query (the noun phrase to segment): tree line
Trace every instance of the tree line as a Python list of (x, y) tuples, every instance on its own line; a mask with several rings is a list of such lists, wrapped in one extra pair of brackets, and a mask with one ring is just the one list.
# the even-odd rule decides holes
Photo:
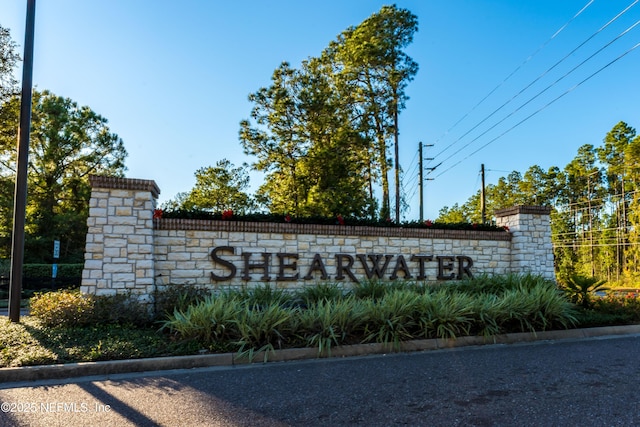
[[(640, 277), (640, 136), (632, 126), (621, 121), (608, 132), (599, 146), (586, 144), (578, 148), (576, 156), (563, 169), (553, 165), (546, 171), (536, 165), (530, 167), (524, 174), (514, 171), (498, 180), (497, 184), (487, 186), (484, 193), (488, 218), (497, 209), (518, 205), (546, 205), (552, 208), (551, 219), (552, 235), (557, 275), (560, 280), (565, 280), (576, 274), (630, 285)], [(441, 208), (437, 221), (451, 222), (464, 221), (481, 222), (481, 189), (464, 203)]]

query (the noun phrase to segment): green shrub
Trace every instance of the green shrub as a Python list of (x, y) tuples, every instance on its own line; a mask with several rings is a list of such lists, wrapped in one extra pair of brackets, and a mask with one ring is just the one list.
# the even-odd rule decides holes
[[(23, 277), (51, 277), (52, 271), (52, 264), (25, 264), (23, 268)], [(82, 271), (85, 265), (81, 263), (76, 263), (74, 264), (57, 264), (57, 276), (61, 277), (78, 278), (82, 276)]]
[(40, 319), (45, 325), (50, 327), (57, 326), (79, 326), (87, 324), (91, 316), (91, 312), (93, 308), (94, 300), (91, 298), (81, 294), (79, 290), (61, 290), (56, 292), (36, 293), (30, 300), (30, 314)]
[(401, 341), (422, 338), (452, 338), (472, 334), (492, 336), (500, 333), (543, 330), (558, 327), (570, 328), (576, 321), (574, 307), (551, 281), (531, 275), (509, 275), (505, 277), (481, 277), (475, 290), (471, 280), (448, 284), (429, 285), (406, 282), (389, 284), (379, 281), (369, 281), (356, 285), (351, 292), (344, 293), (338, 284), (328, 284), (306, 288), (292, 294), (268, 285), (253, 289), (244, 289), (220, 294), (183, 311), (176, 311), (164, 327), (183, 340), (195, 340), (207, 349), (237, 348), (240, 355), (253, 359), (255, 354), (264, 352), (265, 360), (273, 349), (297, 346), (317, 347), (319, 354), (330, 353), (334, 346), (350, 343), (378, 342), (392, 345), (397, 348)]
[(568, 328), (573, 326), (577, 323), (575, 305), (566, 299), (563, 293), (551, 282), (546, 282), (546, 286), (542, 285), (529, 290), (530, 297), (536, 302), (536, 311), (531, 314), (531, 326), (536, 330), (546, 330), (554, 328)]
[(630, 324), (640, 322), (640, 298), (634, 297), (607, 295), (606, 297), (593, 299), (591, 306), (588, 308), (580, 307), (576, 314), (577, 324), (584, 327), (595, 326)]
[(475, 298), (472, 310), (474, 317), (470, 331), (471, 334), (487, 337), (498, 335), (504, 331), (504, 327), (500, 323), (500, 317), (502, 308), (500, 296), (493, 294), (480, 294)]
[(60, 290), (42, 293), (37, 293), (30, 299), (29, 306), (31, 315), (38, 318), (45, 325), (49, 327), (80, 327), (93, 324), (124, 324), (140, 326), (146, 326), (150, 320), (146, 307), (138, 302), (134, 295), (127, 294), (123, 295), (104, 296), (86, 295), (77, 290)]
[(570, 301), (583, 307), (584, 308), (590, 308), (592, 304), (593, 299), (597, 292), (609, 291), (609, 288), (605, 286), (606, 281), (591, 277), (582, 276), (578, 275), (574, 275), (569, 278), (562, 288), (566, 294)]
[(135, 294), (126, 293), (128, 294), (120, 294), (104, 296), (93, 296), (89, 297), (93, 302), (93, 306), (85, 324), (100, 324), (119, 325), (146, 326), (151, 324), (152, 318), (147, 305), (139, 302)]
[(493, 275), (483, 274), (477, 275), (472, 278), (467, 277), (462, 280), (437, 285), (437, 287), (443, 287), (457, 293), (482, 294), (493, 294), (498, 295), (507, 291), (517, 289), (532, 289), (540, 286), (544, 286), (548, 281), (542, 277), (527, 273), (528, 274), (515, 274)]

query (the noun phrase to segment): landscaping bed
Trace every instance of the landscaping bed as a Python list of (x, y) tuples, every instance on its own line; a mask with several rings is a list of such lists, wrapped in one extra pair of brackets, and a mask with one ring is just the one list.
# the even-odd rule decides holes
[(638, 298), (610, 296), (590, 299), (588, 305), (572, 303), (573, 295), (558, 288), (555, 283), (530, 275), (508, 275), (471, 279), (454, 283), (432, 284), (403, 281), (389, 283), (370, 281), (344, 290), (340, 284), (328, 283), (288, 292), (265, 285), (252, 289), (221, 291), (213, 294), (209, 290), (175, 285), (157, 296), (153, 314), (126, 296), (96, 297), (82, 295), (76, 291), (59, 291), (36, 295), (31, 301), (31, 316), (22, 316), (20, 324), (0, 320), (0, 367), (6, 367), (231, 352), (240, 357), (267, 359), (273, 350), (287, 348), (315, 348), (318, 355), (328, 355), (338, 346), (352, 344), (383, 343), (399, 350), (402, 342), (419, 339), (481, 336), (489, 338), (500, 334), (640, 323), (640, 305)]

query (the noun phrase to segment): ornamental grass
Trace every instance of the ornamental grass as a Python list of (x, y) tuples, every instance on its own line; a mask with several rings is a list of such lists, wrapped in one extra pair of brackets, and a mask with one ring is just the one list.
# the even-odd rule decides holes
[(204, 352), (233, 352), (250, 360), (260, 357), (265, 361), (275, 349), (309, 347), (317, 349), (318, 356), (329, 355), (338, 346), (363, 343), (382, 343), (396, 348), (406, 340), (437, 338), (453, 339), (467, 335), (490, 337), (511, 332), (530, 332), (578, 326), (600, 326), (614, 324), (640, 323), (640, 298), (608, 296), (594, 299), (590, 309), (572, 303), (569, 296), (550, 281), (532, 275), (509, 275), (505, 276), (483, 276), (458, 282), (433, 283), (402, 281), (387, 283), (378, 281), (365, 282), (350, 288), (343, 283), (322, 283), (295, 291), (287, 291), (268, 285), (237, 290), (230, 289), (213, 292), (181, 285), (170, 285), (157, 294), (152, 314), (131, 295), (100, 297), (83, 295), (76, 291), (56, 291), (38, 295), (31, 300), (31, 316), (25, 316), (20, 323), (0, 322), (0, 367), (194, 354)]
[(336, 284), (325, 284), (313, 290), (305, 288), (298, 292), (288, 293), (265, 286), (239, 292), (223, 293), (208, 298), (197, 305), (199, 312), (208, 313), (208, 306), (224, 306), (234, 314), (224, 327), (225, 339), (211, 332), (211, 323), (217, 324), (218, 320), (212, 314), (207, 327), (207, 314), (196, 322), (191, 312), (195, 307), (182, 312), (178, 310), (164, 322), (163, 328), (180, 340), (196, 340), (203, 349), (232, 348), (251, 359), (260, 352), (266, 355), (275, 349), (306, 346), (318, 348), (318, 354), (329, 354), (334, 346), (359, 343), (382, 343), (398, 348), (402, 341), (429, 338), (454, 338), (474, 334), (487, 337), (510, 332), (532, 332), (558, 328), (568, 328), (577, 324), (575, 307), (553, 282), (531, 276), (512, 276), (493, 278), (481, 277), (475, 287), (473, 279), (454, 283), (428, 285), (408, 282), (391, 284), (373, 281), (354, 286), (350, 291), (346, 291)]

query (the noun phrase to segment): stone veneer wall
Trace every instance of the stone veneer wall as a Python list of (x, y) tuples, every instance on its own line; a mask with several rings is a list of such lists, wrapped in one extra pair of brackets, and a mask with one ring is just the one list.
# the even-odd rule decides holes
[[(154, 181), (107, 177), (91, 177), (92, 192), (86, 253), (81, 290), (86, 293), (105, 294), (133, 291), (142, 297), (151, 295), (155, 289), (173, 284), (190, 284), (206, 286), (253, 286), (268, 281), (280, 287), (292, 288), (317, 283), (326, 275), (326, 280), (348, 283), (366, 278), (365, 263), (371, 272), (376, 264), (383, 278), (404, 277), (423, 280), (458, 277), (466, 272), (496, 274), (527, 271), (554, 279), (548, 208), (522, 206), (503, 210), (497, 214), (497, 225), (509, 226), (510, 232), (416, 229), (330, 225), (193, 220), (152, 218), (159, 190)], [(216, 248), (217, 261), (212, 258), (212, 251)], [(469, 268), (469, 258), (474, 264)]]
[(151, 295), (155, 288), (153, 214), (160, 191), (155, 182), (147, 180), (97, 176), (90, 176), (92, 190), (89, 208), (88, 228), (85, 253), (85, 263), (82, 277), (81, 290), (86, 293), (97, 294), (112, 294), (131, 290), (142, 295)]
[(515, 272), (530, 272), (539, 274), (549, 279), (555, 280), (554, 259), (551, 237), (550, 214), (552, 208), (540, 206), (518, 206), (499, 210), (495, 212), (497, 226), (507, 226), (513, 235), (511, 253), (511, 269)]

